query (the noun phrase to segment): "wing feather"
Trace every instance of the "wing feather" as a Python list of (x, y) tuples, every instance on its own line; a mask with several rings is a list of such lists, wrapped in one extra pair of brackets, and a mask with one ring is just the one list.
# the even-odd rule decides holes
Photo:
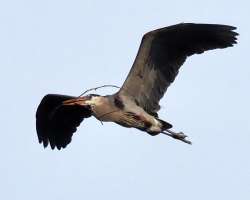
[(43, 143), (44, 147), (47, 147), (49, 143), (53, 150), (56, 146), (60, 150), (61, 148), (65, 148), (71, 141), (72, 136), (74, 132), (76, 132), (77, 128), (83, 120), (83, 119), (91, 116), (91, 110), (78, 105), (70, 106), (62, 105), (62, 102), (68, 100), (76, 98), (71, 96), (52, 94), (47, 94), (42, 100), (38, 107), (36, 114), (36, 127), (39, 143)]
[(160, 109), (159, 102), (170, 85), (175, 80), (180, 68), (183, 64), (188, 56), (195, 54), (200, 54), (205, 51), (220, 48), (224, 48), (232, 46), (236, 43), (237, 37), (236, 39), (237, 33), (233, 31), (235, 27), (226, 25), (182, 23), (179, 24), (159, 29), (149, 32), (143, 36), (135, 61), (122, 87), (119, 92), (119, 94), (129, 97), (150, 114), (157, 115), (157, 111)]

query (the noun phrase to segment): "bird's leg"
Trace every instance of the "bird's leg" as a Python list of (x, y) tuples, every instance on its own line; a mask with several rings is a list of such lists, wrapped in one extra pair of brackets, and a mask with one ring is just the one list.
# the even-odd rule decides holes
[(191, 141), (187, 140), (186, 139), (187, 136), (182, 132), (177, 133), (170, 130), (166, 130), (162, 132), (164, 134), (169, 136), (173, 138), (184, 142), (188, 144), (192, 144)]

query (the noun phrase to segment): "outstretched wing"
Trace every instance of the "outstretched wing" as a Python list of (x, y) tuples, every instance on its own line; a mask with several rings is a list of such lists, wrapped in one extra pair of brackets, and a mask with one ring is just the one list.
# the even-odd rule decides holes
[(80, 124), (84, 118), (87, 118), (91, 116), (91, 110), (87, 108), (77, 105), (72, 106), (62, 105), (63, 101), (64, 101), (76, 98), (72, 96), (59, 95), (55, 94), (47, 94), (42, 100), (38, 107), (36, 114), (36, 127), (39, 143), (43, 143), (44, 147), (48, 147), (49, 142), (52, 149), (56, 147), (59, 149), (64, 148), (71, 142), (71, 138), (73, 134), (77, 129), (76, 129)]
[(204, 24), (182, 23), (179, 24), (159, 29), (150, 32), (144, 35), (137, 55), (133, 65), (119, 93), (120, 94), (131, 98), (140, 106), (150, 114), (157, 115), (157, 111), (160, 109), (159, 102), (169, 86), (175, 79), (181, 66), (185, 61), (187, 57), (196, 54), (200, 54), (207, 50), (229, 47), (236, 43), (238, 33), (232, 31), (237, 28), (231, 26), (214, 24)]

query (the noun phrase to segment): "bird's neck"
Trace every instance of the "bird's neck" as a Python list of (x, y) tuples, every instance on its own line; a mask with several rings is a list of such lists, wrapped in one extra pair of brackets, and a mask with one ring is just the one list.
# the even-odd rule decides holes
[(112, 100), (113, 99), (108, 96), (93, 96), (90, 100), (85, 103), (87, 103), (91, 106), (93, 114), (96, 118), (101, 120), (104, 121), (111, 121), (109, 114), (110, 113), (117, 112), (118, 109), (114, 104)]

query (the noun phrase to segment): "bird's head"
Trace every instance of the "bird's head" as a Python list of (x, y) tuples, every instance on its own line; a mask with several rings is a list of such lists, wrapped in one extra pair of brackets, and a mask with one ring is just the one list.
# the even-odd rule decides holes
[(95, 98), (100, 96), (101, 95), (93, 94), (88, 94), (90, 95), (79, 97), (73, 98), (65, 101), (64, 100), (62, 104), (66, 106), (71, 106), (76, 105), (85, 107), (83, 106), (86, 106), (87, 107), (91, 105), (91, 103)]
[(86, 95), (88, 96), (77, 97), (67, 100), (63, 101), (62, 104), (66, 106), (71, 106), (75, 105), (84, 106), (89, 104), (87, 102), (90, 100), (91, 100), (92, 97), (90, 95)]

